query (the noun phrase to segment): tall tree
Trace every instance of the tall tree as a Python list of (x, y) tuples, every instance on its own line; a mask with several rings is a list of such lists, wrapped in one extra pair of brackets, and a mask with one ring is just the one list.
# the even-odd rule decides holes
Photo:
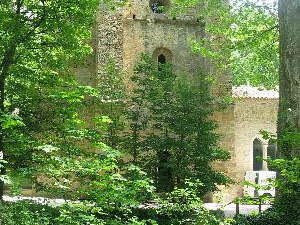
[[(11, 138), (5, 129), (6, 120), (13, 110), (8, 106), (13, 105), (17, 108), (21, 108), (20, 113), (24, 115), (25, 110), (27, 118), (32, 117), (28, 121), (37, 120), (36, 115), (25, 107), (19, 97), (24, 96), (26, 104), (45, 94), (41, 88), (42, 84), (51, 77), (58, 77), (53, 82), (60, 81), (62, 75), (66, 76), (70, 75), (70, 67), (83, 59), (92, 51), (87, 41), (91, 35), (91, 28), (93, 24), (95, 15), (101, 0), (78, 0), (74, 1), (62, 0), (18, 0), (6, 1), (0, 0), (0, 111), (1, 115), (0, 124), (0, 151), (2, 158), (6, 159), (5, 155), (7, 151), (7, 140)], [(1, 170), (0, 179), (3, 179), (3, 175), (5, 171), (3, 159), (0, 163)], [(3, 182), (0, 182), (0, 200), (3, 193)], [(34, 98), (32, 94), (33, 90), (36, 94)], [(19, 100), (19, 105), (14, 104)], [(69, 86), (66, 82), (63, 86)], [(22, 91), (23, 95), (17, 95)], [(110, 3), (114, 1), (107, 0)]]
[(130, 97), (128, 114), (129, 126), (125, 149), (127, 149), (132, 157), (134, 162), (141, 166), (156, 181), (156, 185), (159, 191), (166, 192), (171, 190), (175, 187), (181, 187), (185, 185), (185, 180), (188, 179), (194, 183), (201, 182), (203, 185), (197, 190), (198, 196), (203, 196), (208, 192), (216, 190), (216, 184), (224, 184), (228, 182), (228, 178), (223, 174), (215, 171), (211, 164), (216, 161), (223, 161), (229, 158), (229, 153), (218, 146), (219, 136), (215, 131), (217, 127), (216, 121), (211, 120), (213, 108), (214, 99), (211, 94), (211, 84), (205, 75), (199, 74), (189, 78), (184, 78), (187, 74), (180, 76), (175, 74), (170, 64), (161, 64), (157, 65), (150, 56), (144, 55), (141, 60), (137, 65), (132, 80), (136, 87)]
[[(278, 118), (278, 135), (280, 142), (280, 152), (284, 157), (291, 158), (296, 154), (296, 149), (294, 149), (292, 144), (293, 140), (299, 139), (300, 127), (300, 23), (299, 25), (300, 17), (300, 0), (279, 0), (279, 13), (280, 35), (280, 94)], [(289, 138), (286, 138), (288, 134)]]
[(263, 86), (267, 88), (273, 88), (277, 86), (279, 81), (278, 69), (279, 67), (279, 35), (277, 9), (277, 5), (258, 5), (254, 1), (246, 4), (239, 8), (234, 10), (232, 14), (234, 23), (230, 28), (230, 38), (232, 41), (231, 69), (233, 74), (233, 85), (239, 85), (250, 84), (254, 86)]
[[(242, 85), (249, 84), (255, 86), (263, 86), (267, 88), (275, 88), (278, 84), (279, 79), (278, 74), (279, 61), (278, 38), (279, 34), (278, 29), (277, 4), (272, 4), (257, 0), (232, 0), (228, 1), (220, 0), (183, 0), (179, 1), (174, 1), (174, 6), (170, 12), (175, 14), (186, 10), (190, 8), (195, 8), (198, 16), (204, 22), (206, 35), (199, 42), (195, 41), (191, 41), (193, 49), (209, 60), (211, 64), (218, 68), (218, 72), (219, 76), (224, 75), (224, 71), (230, 70), (233, 75), (232, 80), (234, 85)], [(215, 70), (212, 77), (216, 77)], [(197, 7), (199, 4), (206, 7)]]

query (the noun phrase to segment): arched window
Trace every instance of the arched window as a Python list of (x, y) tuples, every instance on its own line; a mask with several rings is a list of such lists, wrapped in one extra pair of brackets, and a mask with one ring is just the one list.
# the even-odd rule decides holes
[(161, 64), (166, 64), (166, 56), (164, 54), (160, 54), (157, 59), (158, 63)]
[(157, 58), (158, 66), (158, 70), (161, 71), (162, 69), (162, 65), (165, 64), (166, 64), (166, 56), (162, 54), (160, 54)]
[[(263, 160), (262, 162), (263, 154), (263, 147), (262, 143), (259, 139), (255, 139), (253, 142), (253, 170), (256, 171), (261, 171), (263, 167)], [(260, 158), (262, 159), (258, 159), (258, 157)]]
[[(269, 141), (267, 149), (267, 157), (274, 160), (276, 157), (276, 152), (277, 148), (276, 144), (272, 143), (272, 141)], [(273, 169), (269, 167), (269, 166), (268, 164), (268, 169), (271, 170)]]
[(150, 7), (154, 13), (160, 14), (165, 12), (169, 6), (170, 4), (171, 3), (167, 0), (151, 0), (150, 3)]
[(165, 64), (167, 63), (172, 64), (172, 57), (173, 59), (172, 53), (171, 51), (165, 48), (158, 48), (153, 52), (153, 56), (152, 56), (154, 61), (157, 62), (159, 71), (161, 69), (160, 65)]

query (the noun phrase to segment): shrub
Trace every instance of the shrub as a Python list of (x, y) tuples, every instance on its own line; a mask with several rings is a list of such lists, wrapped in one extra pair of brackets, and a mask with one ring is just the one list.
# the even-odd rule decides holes
[(171, 192), (160, 196), (153, 204), (142, 207), (136, 208), (134, 213), (142, 220), (145, 219), (152, 220), (156, 221), (159, 225), (205, 225), (219, 225), (220, 221), (214, 215), (210, 214), (208, 210), (204, 208), (201, 199), (197, 195), (197, 191), (199, 183), (193, 183), (187, 180), (185, 188), (176, 188)]
[(43, 205), (28, 201), (20, 201), (15, 203), (10, 203), (4, 202), (0, 203), (0, 225), (46, 225), (55, 224), (55, 218), (57, 218), (59, 214), (58, 208), (52, 207), (45, 205)]
[(300, 224), (296, 222), (298, 221), (288, 219), (288, 216), (281, 212), (272, 209), (265, 212), (255, 215), (240, 215), (235, 218), (236, 219), (229, 224), (233, 225), (295, 225)]
[(278, 193), (274, 206), (270, 209), (264, 212), (257, 215), (245, 216), (241, 215), (236, 218), (235, 222), (231, 222), (231, 224), (238, 225), (300, 225), (300, 215), (299, 211), (300, 207), (300, 188), (299, 184), (300, 180), (300, 161), (297, 157), (291, 160), (282, 159), (270, 160), (269, 159), (268, 163), (279, 172), (279, 176), (276, 180), (275, 183)]

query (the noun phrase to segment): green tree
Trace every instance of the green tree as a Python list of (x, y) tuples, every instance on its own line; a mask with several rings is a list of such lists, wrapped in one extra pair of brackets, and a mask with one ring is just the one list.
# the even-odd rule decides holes
[(228, 159), (229, 154), (218, 147), (219, 135), (214, 131), (217, 127), (216, 123), (210, 119), (213, 112), (213, 99), (210, 94), (210, 83), (203, 75), (199, 75), (190, 79), (177, 76), (173, 71), (171, 65), (158, 65), (149, 57), (144, 55), (136, 68), (133, 78), (136, 87), (131, 97), (131, 104), (139, 107), (133, 107), (128, 116), (135, 115), (134, 117), (129, 117), (130, 122), (129, 145), (127, 146), (135, 161), (150, 174), (156, 181), (157, 186), (160, 191), (171, 191), (175, 186), (180, 187), (184, 185), (187, 178), (194, 182), (199, 181), (204, 185), (199, 189), (198, 193), (201, 197), (207, 192), (216, 190), (216, 184), (225, 184), (228, 180), (224, 175), (215, 171), (212, 167), (212, 162), (219, 160), (223, 160)]
[[(38, 1), (30, 0), (18, 0), (14, 1), (0, 1), (0, 68), (0, 108), (1, 112), (0, 133), (0, 152), (4, 154), (4, 159), (6, 160), (7, 149), (13, 146), (12, 140), (5, 129), (6, 120), (9, 116), (13, 107), (20, 109), (20, 116), (26, 117), (23, 121), (38, 124), (40, 119), (44, 118), (41, 113), (39, 119), (35, 113), (39, 111), (35, 104), (48, 95), (42, 91), (49, 92), (50, 87), (46, 86), (65, 88), (73, 83), (68, 82), (63, 82), (62, 79), (70, 76), (70, 70), (71, 66), (80, 62), (91, 52), (91, 48), (86, 41), (92, 36), (90, 31), (93, 23), (96, 11), (98, 9), (100, 1), (96, 0), (81, 0), (73, 2), (67, 1), (54, 1), (42, 0)], [(27, 144), (31, 142), (26, 141), (29, 133), (23, 132), (19, 134)], [(37, 104), (45, 112), (48, 105), (45, 101), (45, 105)], [(1, 181), (0, 190), (0, 198), (2, 198), (3, 184)], [(5, 171), (5, 167), (1, 163), (1, 176)], [(36, 106), (33, 110), (25, 106)], [(33, 128), (27, 126), (28, 124), (24, 123), (28, 129)], [(114, 1), (104, 1), (110, 3)], [(21, 154), (22, 150), (17, 150)]]
[[(205, 34), (200, 42), (191, 40), (192, 50), (199, 53), (210, 61), (211, 65), (219, 69), (213, 72), (212, 77), (217, 78), (223, 75), (227, 71), (231, 71), (234, 85), (244, 85), (263, 86), (267, 88), (275, 88), (279, 82), (278, 70), (279, 66), (279, 50), (278, 45), (279, 35), (277, 9), (277, 4), (264, 4), (255, 0), (234, 0), (230, 1), (216, 0), (197, 0), (191, 1), (184, 0), (180, 1), (174, 1), (174, 6), (171, 12), (175, 14), (184, 12), (192, 7), (197, 9), (196, 13), (205, 25)], [(200, 5), (200, 7), (195, 6)]]
[(279, 32), (277, 12), (277, 6), (263, 5), (258, 6), (255, 2), (246, 2), (239, 7), (239, 9), (233, 8), (233, 23), (230, 27), (230, 39), (232, 42), (231, 68), (233, 75), (233, 85), (240, 85), (249, 84), (255, 86), (263, 86), (267, 88), (273, 88), (279, 85), (279, 80), (278, 72), (279, 64)]
[(169, 126), (176, 136), (174, 149), (172, 152), (174, 155), (173, 167), (176, 172), (177, 185), (182, 185), (187, 177), (193, 181), (201, 181), (204, 185), (197, 191), (202, 195), (216, 190), (216, 184), (226, 184), (230, 180), (223, 174), (218, 172), (212, 167), (212, 163), (216, 161), (223, 161), (230, 158), (229, 153), (223, 149), (219, 147), (219, 143), (220, 135), (215, 132), (218, 126), (216, 121), (212, 120), (213, 114), (218, 109), (214, 102), (215, 98), (211, 94), (211, 88), (212, 84), (207, 77), (200, 72), (197, 77), (187, 78), (177, 78), (173, 91), (175, 102), (171, 107), (173, 107), (171, 110), (173, 116), (170, 122)]
[(124, 116), (125, 96), (126, 98), (124, 79), (124, 73), (118, 69), (115, 61), (113, 58), (109, 58), (108, 62), (103, 68), (103, 73), (99, 76), (98, 83), (98, 87), (101, 97), (101, 102), (98, 107), (101, 109), (101, 115), (107, 116), (111, 119), (106, 136), (107, 144), (113, 148), (117, 148), (120, 147), (121, 137), (121, 132), (124, 127)]

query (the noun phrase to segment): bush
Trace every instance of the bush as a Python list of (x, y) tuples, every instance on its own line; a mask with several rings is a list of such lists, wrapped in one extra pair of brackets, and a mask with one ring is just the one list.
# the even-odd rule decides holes
[(298, 216), (296, 215), (290, 217), (284, 213), (277, 210), (275, 209), (277, 208), (272, 208), (272, 209), (256, 215), (248, 215), (250, 216), (244, 215), (240, 215), (235, 218), (236, 219), (229, 224), (233, 225), (299, 225), (300, 221), (296, 218)]
[(64, 205), (60, 211), (59, 224), (69, 225), (74, 224), (83, 224), (116, 225), (203, 225), (219, 225), (220, 221), (214, 215), (210, 214), (208, 210), (203, 207), (201, 199), (197, 196), (196, 191), (198, 187), (199, 183), (186, 182), (186, 188), (175, 188), (175, 190), (169, 193), (159, 196), (150, 204), (130, 205), (117, 205), (111, 202), (109, 205), (95, 203), (93, 204), (86, 202), (86, 204), (82, 203), (71, 204), (71, 203)]
[(45, 205), (43, 205), (28, 201), (20, 201), (15, 203), (10, 203), (4, 202), (0, 203), (0, 225), (50, 225), (55, 224), (55, 218), (59, 217), (59, 212), (58, 208), (52, 207)]
[(197, 183), (186, 182), (186, 187), (181, 189), (177, 188), (172, 192), (159, 197), (151, 204), (140, 205), (130, 204), (118, 204), (118, 202), (111, 202), (107, 204), (96, 202), (87, 201), (77, 202), (70, 202), (58, 207), (53, 207), (28, 201), (21, 201), (13, 203), (9, 203), (3, 202), (0, 206), (0, 225), (92, 225), (181, 225), (220, 225), (221, 223), (216, 216), (210, 214), (208, 210), (203, 207), (202, 202), (196, 194), (197, 187)]
[(241, 215), (236, 218), (231, 224), (238, 225), (300, 225), (300, 215), (299, 211), (300, 207), (300, 188), (299, 184), (300, 178), (300, 162), (299, 158), (295, 158), (291, 160), (281, 159), (269, 160), (270, 165), (278, 171), (279, 175), (275, 182), (275, 187), (277, 188), (278, 194), (274, 206), (270, 209), (264, 212), (257, 215), (245, 216)]
[(151, 205), (140, 208), (135, 209), (135, 215), (138, 216), (141, 220), (145, 219), (152, 220), (156, 221), (160, 225), (203, 225), (219, 225), (220, 221), (214, 215), (210, 214), (208, 210), (204, 208), (201, 199), (197, 195), (197, 190), (200, 183), (194, 183), (187, 181), (185, 188), (176, 188), (171, 192), (161, 196)]
[(71, 225), (91, 224), (104, 225), (105, 223), (100, 217), (100, 215), (104, 214), (101, 208), (95, 206), (82, 203), (74, 204), (68, 203), (70, 204), (65, 204), (60, 210), (60, 215), (57, 219), (58, 224)]
[(127, 214), (118, 210), (109, 212), (104, 210), (100, 207), (98, 207), (89, 203), (66, 203), (65, 205), (58, 207), (53, 207), (29, 201), (20, 201), (11, 203), (5, 202), (0, 203), (0, 225), (92, 225), (90, 224), (97, 225), (156, 225), (155, 221), (146, 219), (144, 220), (140, 220), (136, 217), (132, 215), (131, 210), (127, 209)]

